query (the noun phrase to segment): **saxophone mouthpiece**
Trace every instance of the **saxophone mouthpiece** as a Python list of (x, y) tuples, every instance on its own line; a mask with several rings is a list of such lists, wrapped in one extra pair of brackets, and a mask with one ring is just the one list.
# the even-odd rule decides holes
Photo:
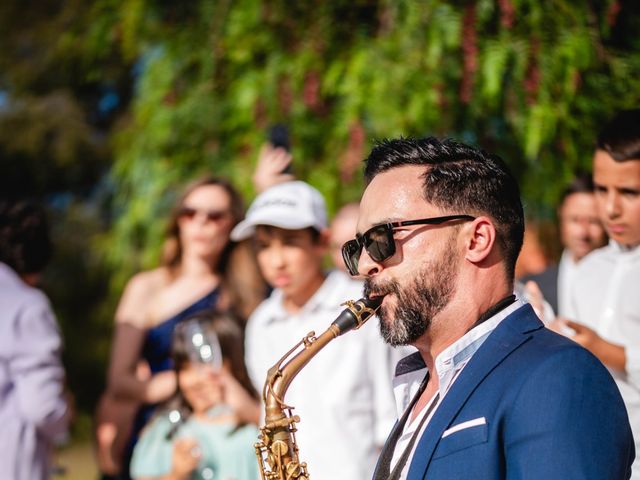
[(384, 296), (376, 296), (378, 297), (371, 298), (367, 297), (363, 297), (361, 300), (367, 307), (372, 309), (375, 311), (379, 308), (383, 300)]
[(364, 297), (356, 301), (348, 301), (342, 304), (348, 306), (340, 314), (332, 324), (336, 326), (339, 330), (339, 336), (353, 329), (358, 329), (368, 320), (373, 316), (382, 303), (383, 296), (371, 298)]

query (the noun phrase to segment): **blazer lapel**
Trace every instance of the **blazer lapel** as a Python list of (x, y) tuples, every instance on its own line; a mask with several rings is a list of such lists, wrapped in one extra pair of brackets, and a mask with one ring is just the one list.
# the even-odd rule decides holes
[(424, 478), (435, 449), (443, 433), (453, 420), (475, 389), (494, 368), (513, 351), (530, 338), (530, 332), (544, 327), (532, 310), (531, 306), (527, 304), (517, 310), (503, 320), (489, 336), (464, 368), (449, 390), (434, 414), (416, 448), (410, 467), (407, 478), (411, 480)]

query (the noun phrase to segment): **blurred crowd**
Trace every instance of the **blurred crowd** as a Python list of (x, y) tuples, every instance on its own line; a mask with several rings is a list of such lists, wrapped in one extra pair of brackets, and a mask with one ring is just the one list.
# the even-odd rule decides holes
[[(344, 301), (363, 297), (363, 277), (346, 272), (341, 246), (356, 236), (359, 204), (347, 203), (329, 220), (323, 195), (309, 184), (296, 179), (287, 143), (263, 145), (252, 181), (259, 193), (245, 212), (243, 200), (229, 180), (216, 177), (198, 178), (185, 187), (169, 217), (160, 265), (131, 277), (117, 306), (106, 388), (95, 413), (95, 456), (101, 479), (196, 479), (257, 480), (260, 476), (254, 447), (264, 416), (261, 394), (269, 368), (310, 332), (322, 333), (343, 308)], [(640, 109), (617, 113), (594, 140), (593, 172), (579, 172), (566, 187), (557, 206), (558, 259), (541, 253), (539, 238), (529, 237), (522, 252), (514, 292), (530, 304), (547, 327), (587, 348), (609, 369), (624, 399), (634, 434), (640, 437), (640, 163)], [(39, 277), (52, 252), (44, 209), (35, 202), (23, 199), (0, 202), (0, 423), (0, 470), (2, 478), (21, 480), (47, 479), (52, 475), (51, 450), (64, 440), (73, 412), (72, 396), (67, 392), (60, 356), (61, 338), (50, 303), (39, 288)], [(414, 351), (411, 347), (391, 347), (381, 340), (375, 320), (369, 322), (357, 333), (331, 344), (296, 377), (285, 399), (302, 419), (296, 436), (315, 480), (370, 479), (386, 437), (397, 419), (392, 382), (397, 361)]]

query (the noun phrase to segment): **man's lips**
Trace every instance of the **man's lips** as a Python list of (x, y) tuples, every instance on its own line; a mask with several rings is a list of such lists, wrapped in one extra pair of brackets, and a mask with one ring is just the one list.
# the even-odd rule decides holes
[(372, 298), (384, 297), (394, 292), (393, 288), (389, 288), (388, 285), (386, 289), (384, 285), (372, 285), (372, 282), (368, 281), (365, 282), (364, 293), (367, 297)]
[(367, 296), (370, 298), (376, 298), (385, 296), (387, 294), (374, 291), (370, 291)]
[(273, 285), (276, 287), (283, 287), (289, 284), (290, 282), (290, 277), (285, 275), (279, 275), (273, 279)]
[(388, 300), (390, 293), (380, 292), (372, 291), (374, 292), (370, 292), (367, 296), (371, 299), (381, 299), (381, 302), (380, 307), (383, 307), (387, 302), (388, 304)]
[(625, 225), (619, 224), (607, 224), (607, 230), (612, 233), (617, 234), (623, 233), (626, 229)]

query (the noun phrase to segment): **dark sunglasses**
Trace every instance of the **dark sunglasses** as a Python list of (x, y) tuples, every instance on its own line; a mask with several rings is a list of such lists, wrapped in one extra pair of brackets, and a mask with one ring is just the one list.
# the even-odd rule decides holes
[(452, 215), (431, 218), (394, 222), (377, 225), (369, 229), (361, 235), (356, 235), (356, 238), (345, 243), (342, 247), (342, 254), (344, 262), (349, 272), (353, 277), (358, 275), (358, 264), (363, 246), (372, 260), (379, 263), (393, 256), (396, 251), (396, 246), (393, 234), (395, 229), (402, 226), (421, 225), (439, 225), (446, 222), (454, 220), (463, 220), (470, 221), (476, 218), (468, 215)]
[(221, 220), (229, 214), (229, 212), (224, 210), (205, 210), (197, 209), (189, 207), (181, 207), (178, 212), (178, 218), (185, 218), (191, 220), (199, 213), (205, 214), (207, 221), (213, 222), (217, 222)]

